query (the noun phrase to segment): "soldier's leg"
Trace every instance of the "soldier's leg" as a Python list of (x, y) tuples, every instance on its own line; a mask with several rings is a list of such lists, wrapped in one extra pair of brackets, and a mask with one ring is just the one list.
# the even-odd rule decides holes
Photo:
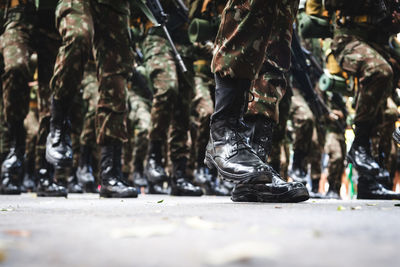
[(150, 78), (150, 81), (153, 86), (154, 90), (153, 102), (151, 110), (151, 124), (149, 132), (149, 147), (147, 163), (145, 169), (145, 173), (149, 181), (149, 192), (151, 192), (153, 185), (167, 180), (168, 178), (163, 166), (162, 160), (164, 153), (162, 149), (166, 141), (171, 119), (173, 108), (176, 102), (178, 91), (178, 76), (174, 58), (167, 42), (164, 38), (152, 35), (148, 35), (144, 41), (143, 46), (143, 50), (146, 60), (145, 65)]
[(85, 191), (94, 193), (97, 192), (97, 184), (93, 169), (96, 165), (94, 159), (98, 158), (96, 155), (97, 149), (96, 140), (95, 119), (96, 109), (99, 96), (98, 91), (98, 83), (97, 79), (96, 66), (94, 60), (90, 60), (85, 67), (84, 77), (81, 85), (83, 92), (83, 99), (85, 103), (85, 113), (83, 121), (82, 131), (80, 137), (80, 159), (79, 166), (76, 173), (77, 175), (78, 181), (83, 187)]
[[(127, 109), (126, 102), (126, 97), (127, 79), (132, 72), (133, 64), (133, 54), (130, 45), (130, 35), (128, 25), (129, 18), (128, 14), (123, 14), (115, 11), (111, 6), (98, 3), (97, 1), (91, 0), (91, 10), (94, 20), (94, 27), (95, 33), (93, 41), (99, 82), (99, 100), (97, 105), (96, 118), (96, 130), (97, 136), (96, 140), (101, 148), (101, 185), (100, 196), (107, 197), (137, 197), (137, 193), (136, 189), (127, 185), (123, 180), (121, 168), (122, 143), (127, 141), (126, 116)], [(129, 3), (126, 1), (126, 7), (129, 11)]]
[[(29, 109), (29, 88), (28, 84), (32, 74), (29, 65), (30, 55), (32, 51), (31, 38), (32, 31), (33, 7), (27, 4), (22, 4), (9, 9), (8, 20), (1, 39), (1, 44), (4, 61), (4, 73), (2, 77), (3, 89), (4, 118), (8, 128), (10, 139), (10, 151), (2, 165), (1, 172), (1, 180), (0, 193), (9, 194), (19, 194), (23, 171), (23, 160), (25, 149), (25, 134), (24, 121)], [(30, 14), (27, 10), (31, 10)], [(27, 12), (21, 11), (26, 10)]]
[(54, 10), (39, 10), (37, 13), (37, 25), (38, 29), (37, 34), (35, 37), (35, 46), (38, 56), (38, 85), (39, 83), (38, 94), (39, 126), (37, 141), (35, 161), (36, 165), (36, 174), (38, 182), (37, 195), (40, 196), (67, 196), (67, 189), (53, 181), (54, 176), (53, 166), (47, 162), (45, 154), (46, 154), (46, 140), (50, 130), (50, 120), (51, 114), (50, 110), (51, 102), (51, 90), (49, 84), (51, 78), (53, 74), (54, 66), (59, 48), (61, 44), (61, 39), (58, 34), (55, 25), (55, 17)]
[(306, 182), (307, 168), (307, 163), (306, 158), (309, 153), (313, 153), (311, 148), (314, 126), (314, 118), (313, 114), (304, 98), (301, 94), (299, 90), (294, 88), (293, 92), (291, 110), (290, 112), (291, 114), (293, 126), (295, 134), (293, 145), (293, 155), (292, 168), (289, 175), (292, 179), (300, 181), (304, 183)]
[(326, 196), (329, 198), (340, 199), (340, 191), (342, 176), (345, 168), (344, 163), (346, 151), (346, 147), (345, 140), (343, 134), (332, 132), (328, 132), (326, 136), (326, 143), (324, 147), (325, 153), (329, 156), (328, 167), (327, 166), (328, 173), (327, 178), (329, 185), (329, 189)]
[(93, 22), (90, 7), (90, 1), (72, 0), (63, 0), (58, 3), (56, 11), (56, 26), (62, 38), (62, 44), (59, 49), (54, 69), (54, 73), (50, 83), (53, 95), (52, 95), (50, 131), (46, 147), (46, 158), (52, 164), (58, 167), (71, 166), (73, 158), (73, 154), (71, 142), (69, 134), (70, 127), (69, 118), (69, 114), (72, 104), (74, 96), (78, 93), (82, 79), (85, 65), (92, 50), (93, 26)]
[(310, 150), (307, 156), (307, 160), (310, 164), (311, 189), (311, 190), (314, 195), (314, 197), (319, 198), (321, 195), (318, 193), (322, 170), (321, 169), (321, 164), (322, 156), (324, 145), (324, 136), (321, 132), (320, 134), (319, 131), (316, 127), (314, 127), (311, 141), (311, 145)]
[(35, 171), (35, 158), (36, 144), (38, 133), (39, 127), (38, 114), (37, 99), (30, 99), (30, 106), (28, 114), (24, 121), (25, 126), (27, 135), (26, 136), (26, 144), (24, 166), (24, 176), (22, 186), (21, 188), (22, 192), (30, 192), (34, 191), (36, 186)]
[(127, 90), (127, 103), (128, 107), (127, 120), (126, 125), (127, 123), (127, 130), (128, 134), (127, 139), (129, 140), (123, 144), (122, 159), (123, 157), (122, 171), (125, 180), (130, 182), (131, 184), (130, 177), (133, 172), (133, 158), (134, 134), (135, 136), (134, 129), (134, 112), (132, 111), (131, 104), (132, 98), (134, 97), (134, 93), (131, 91)]
[(189, 148), (187, 143), (190, 117), (190, 111), (191, 103), (194, 91), (194, 75), (193, 64), (189, 60), (185, 61), (188, 72), (184, 74), (179, 72), (179, 90), (173, 111), (169, 144), (170, 157), (173, 165), (173, 172), (171, 178), (171, 194), (181, 196), (201, 196), (203, 193), (199, 187), (193, 185), (186, 172), (187, 170), (187, 165), (189, 154)]
[[(8, 129), (4, 116), (3, 94), (2, 83), (0, 83), (0, 96), (2, 96), (0, 100), (0, 164), (2, 163), (9, 151), (8, 133)], [(0, 75), (1, 77), (4, 73), (4, 61), (2, 53), (0, 53)]]
[(333, 39), (332, 48), (333, 52), (342, 69), (352, 75), (358, 77), (359, 90), (358, 91), (356, 106), (356, 112), (354, 120), (355, 126), (355, 139), (349, 152), (348, 157), (360, 174), (372, 175), (373, 176), (379, 174), (379, 164), (371, 157), (370, 144), (371, 131), (377, 122), (377, 117), (378, 111), (392, 88), (393, 72), (391, 67), (387, 61), (374, 49), (366, 43), (359, 40), (354, 37), (346, 35), (338, 35)]

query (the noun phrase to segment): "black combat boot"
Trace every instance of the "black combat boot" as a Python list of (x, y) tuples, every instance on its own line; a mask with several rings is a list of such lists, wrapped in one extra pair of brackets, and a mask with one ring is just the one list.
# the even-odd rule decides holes
[(68, 167), (72, 165), (72, 158), (73, 154), (71, 141), (70, 134), (70, 122), (68, 118), (69, 108), (62, 101), (52, 98), (51, 109), (50, 132), (47, 138), (46, 145), (46, 160), (51, 164), (57, 168)]
[(101, 147), (101, 183), (100, 196), (110, 198), (133, 198), (137, 197), (138, 193), (136, 188), (128, 186), (124, 181), (121, 169), (121, 165), (122, 143), (118, 142), (113, 143), (115, 144), (105, 145)]
[(36, 188), (35, 166), (35, 162), (34, 157), (30, 157), (30, 158), (25, 157), (25, 161), (24, 165), (25, 168), (24, 175), (22, 183), (21, 191), (24, 192), (35, 192)]
[(80, 147), (80, 160), (79, 165), (76, 171), (76, 177), (78, 182), (83, 188), (85, 192), (92, 193), (98, 193), (96, 182), (96, 180), (93, 174), (92, 163), (92, 151), (91, 147), (87, 145), (84, 145)]
[(288, 176), (294, 180), (292, 181), (300, 182), (304, 184), (305, 186), (307, 183), (307, 171), (304, 165), (304, 160), (306, 156), (304, 152), (299, 150), (295, 150), (293, 154), (293, 160), (292, 164), (291, 169), (289, 172)]
[(217, 73), (215, 76), (216, 83), (215, 96), (215, 111), (211, 119), (211, 131), (209, 141), (206, 148), (205, 159), (205, 164), (211, 169), (216, 169), (223, 179), (233, 182), (252, 182), (256, 183), (265, 182), (271, 182), (271, 175), (265, 166), (264, 162), (259, 158), (256, 152), (252, 149), (246, 136), (246, 132), (250, 130), (243, 122), (243, 114), (247, 106), (247, 96), (250, 86), (250, 81), (243, 79), (235, 79), (228, 77), (221, 78)]
[(22, 121), (20, 122), (9, 125), (9, 132), (11, 143), (10, 151), (5, 159), (2, 164), (1, 169), (1, 175), (0, 194), (21, 194), (21, 185), (24, 173), (24, 169), (23, 165), (24, 161), (25, 145), (25, 138), (26, 134), (24, 126)]
[(162, 164), (162, 141), (151, 141), (149, 145), (148, 161), (144, 171), (144, 173), (148, 180), (148, 187), (149, 185), (148, 192), (150, 194), (165, 194), (169, 193), (163, 188), (164, 181), (168, 181), (168, 177)]
[(390, 190), (384, 188), (381, 184), (377, 182), (375, 178), (371, 176), (361, 175), (358, 180), (358, 185), (357, 190), (358, 188), (357, 197), (359, 199), (370, 199), (391, 200), (400, 200), (400, 194)]
[(40, 197), (67, 197), (68, 193), (67, 189), (63, 186), (56, 183), (53, 178), (54, 178), (54, 174), (53, 167), (49, 164), (43, 159), (43, 160), (37, 172), (38, 185), (37, 188), (37, 196)]
[(134, 165), (133, 180), (133, 184), (137, 187), (146, 187), (148, 186), (148, 182), (146, 177), (144, 174), (143, 162), (141, 161), (136, 161), (135, 159)]
[(68, 169), (69, 173), (67, 180), (67, 183), (68, 193), (75, 193), (80, 194), (84, 193), (83, 187), (78, 183), (78, 180), (76, 174), (76, 168), (73, 168), (69, 170)]
[(173, 163), (173, 172), (170, 183), (171, 189), (171, 195), (180, 196), (199, 196), (203, 195), (203, 192), (200, 187), (194, 185), (187, 176), (186, 171), (187, 163), (187, 159), (185, 158), (181, 158), (174, 162)]
[(360, 122), (356, 123), (355, 132), (355, 138), (351, 147), (347, 155), (348, 161), (353, 164), (354, 168), (356, 169), (360, 176), (375, 176), (379, 174), (379, 165), (371, 155), (370, 133), (373, 126), (368, 122)]
[(273, 130), (275, 127), (276, 123), (272, 120), (262, 115), (256, 115), (254, 116), (249, 116), (245, 118), (245, 123), (250, 127), (250, 131), (247, 135), (250, 139), (251, 146), (263, 162), (266, 162), (271, 151), (272, 147), (272, 142)]

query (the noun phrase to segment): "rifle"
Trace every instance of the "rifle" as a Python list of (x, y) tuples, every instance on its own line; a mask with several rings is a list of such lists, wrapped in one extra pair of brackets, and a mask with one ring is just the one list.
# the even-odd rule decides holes
[(340, 124), (338, 116), (332, 112), (323, 100), (319, 94), (315, 91), (310, 78), (309, 73), (311, 71), (311, 67), (313, 67), (313, 71), (319, 76), (323, 74), (323, 70), (322, 68), (309, 51), (303, 48), (300, 43), (299, 38), (295, 30), (294, 30), (292, 35), (291, 52), (291, 63), (292, 65), (291, 70), (295, 79), (299, 84), (300, 89), (303, 93), (311, 109), (317, 118), (327, 117), (337, 125), (339, 129), (343, 129), (343, 126)]
[(187, 69), (181, 57), (174, 44), (166, 25), (168, 20), (168, 15), (164, 12), (163, 8), (160, 3), (159, 0), (146, 0), (146, 5), (152, 14), (155, 20), (156, 24), (156, 26), (161, 26), (172, 49), (176, 59), (183, 73), (187, 72)]

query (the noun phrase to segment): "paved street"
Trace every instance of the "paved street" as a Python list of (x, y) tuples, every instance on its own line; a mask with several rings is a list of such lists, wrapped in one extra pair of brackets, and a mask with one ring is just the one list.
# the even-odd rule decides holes
[(37, 198), (35, 194), (24, 194), (20, 196), (0, 196), (0, 266), (213, 266), (400, 266), (400, 210), (400, 201), (342, 201), (312, 200), (299, 204), (270, 204), (232, 203), (228, 197), (205, 197), (197, 198), (143, 195), (136, 199), (101, 199), (95, 194), (71, 195), (67, 198)]

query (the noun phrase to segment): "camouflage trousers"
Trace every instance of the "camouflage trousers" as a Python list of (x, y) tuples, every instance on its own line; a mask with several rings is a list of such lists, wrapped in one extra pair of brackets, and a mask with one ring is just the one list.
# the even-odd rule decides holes
[(188, 158), (189, 154), (189, 148), (187, 144), (190, 115), (190, 105), (193, 94), (193, 80), (194, 74), (192, 62), (185, 56), (185, 46), (178, 45), (178, 50), (182, 51), (182, 53), (188, 72), (183, 75), (179, 70), (171, 49), (165, 38), (155, 35), (148, 35), (143, 43), (143, 51), (145, 58), (145, 63), (146, 71), (150, 77), (154, 92), (151, 114), (151, 125), (149, 133), (150, 142), (159, 141), (162, 143), (169, 137), (168, 141), (170, 157), (173, 162), (181, 158)]
[(195, 73), (195, 93), (194, 97), (192, 101), (191, 124), (191, 138), (192, 142), (191, 147), (191, 159), (196, 160), (197, 167), (203, 165), (204, 157), (205, 153), (205, 149), (208, 142), (210, 129), (210, 118), (212, 113), (214, 109), (214, 105), (210, 94), (215, 86), (213, 77), (208, 76), (202, 73)]
[(129, 90), (127, 94), (128, 96), (127, 100), (129, 109), (127, 122), (128, 130), (128, 142), (125, 143), (123, 149), (123, 166), (122, 171), (125, 173), (131, 173), (137, 169), (134, 168), (138, 166), (142, 167), (145, 160), (147, 154), (148, 144), (148, 134), (151, 122), (151, 105), (150, 101), (143, 98), (139, 96), (135, 93), (133, 91)]
[[(2, 158), (9, 150), (9, 144), (8, 139), (7, 126), (4, 118), (3, 107), (3, 97), (0, 100), (0, 165), (3, 158)], [(0, 52), (0, 75), (4, 74), (4, 70), (3, 57), (1, 53)], [(1, 82), (0, 85), (0, 96), (3, 96), (2, 84)]]
[(356, 108), (356, 112), (354, 122), (376, 121), (380, 107), (382, 107), (393, 86), (393, 71), (391, 66), (385, 58), (370, 44), (357, 37), (343, 34), (337, 34), (334, 38), (331, 47), (335, 57), (341, 68), (349, 74), (358, 78), (359, 89), (357, 97)]
[(133, 55), (130, 45), (130, 39), (128, 29), (128, 15), (119, 13), (109, 6), (99, 3), (95, 0), (63, 0), (58, 3), (56, 11), (56, 22), (59, 33), (62, 37), (63, 43), (59, 50), (54, 70), (54, 74), (50, 83), (55, 99), (60, 100), (68, 107), (79, 89), (83, 76), (85, 65), (94, 46), (99, 82), (99, 100), (96, 113), (97, 143), (102, 144), (118, 140), (123, 142), (127, 141), (126, 119), (126, 104), (125, 90), (127, 83), (127, 78), (131, 73), (133, 65)]
[(346, 154), (346, 147), (345, 138), (343, 133), (327, 132), (326, 137), (326, 142), (324, 147), (324, 151), (329, 157), (327, 169), (328, 173), (327, 177), (330, 187), (337, 188), (335, 189), (340, 189), (342, 178), (343, 173), (345, 168), (344, 163), (345, 158)]
[(30, 56), (33, 51), (32, 34), (33, 36), (33, 22), (22, 19), (10, 20), (5, 24), (5, 28), (0, 40), (1, 50), (4, 60), (4, 73), (2, 76), (4, 115), (5, 122), (9, 124), (21, 123), (25, 118), (29, 110), (29, 94), (30, 90), (28, 83), (32, 77), (32, 71), (29, 66)]
[(323, 147), (321, 133), (317, 132), (315, 118), (306, 101), (297, 88), (293, 88), (293, 95), (291, 99), (291, 103), (290, 112), (294, 130), (293, 151), (300, 151), (306, 157), (303, 161), (306, 167), (310, 162), (311, 166), (311, 179), (319, 179), (321, 174), (321, 162)]

